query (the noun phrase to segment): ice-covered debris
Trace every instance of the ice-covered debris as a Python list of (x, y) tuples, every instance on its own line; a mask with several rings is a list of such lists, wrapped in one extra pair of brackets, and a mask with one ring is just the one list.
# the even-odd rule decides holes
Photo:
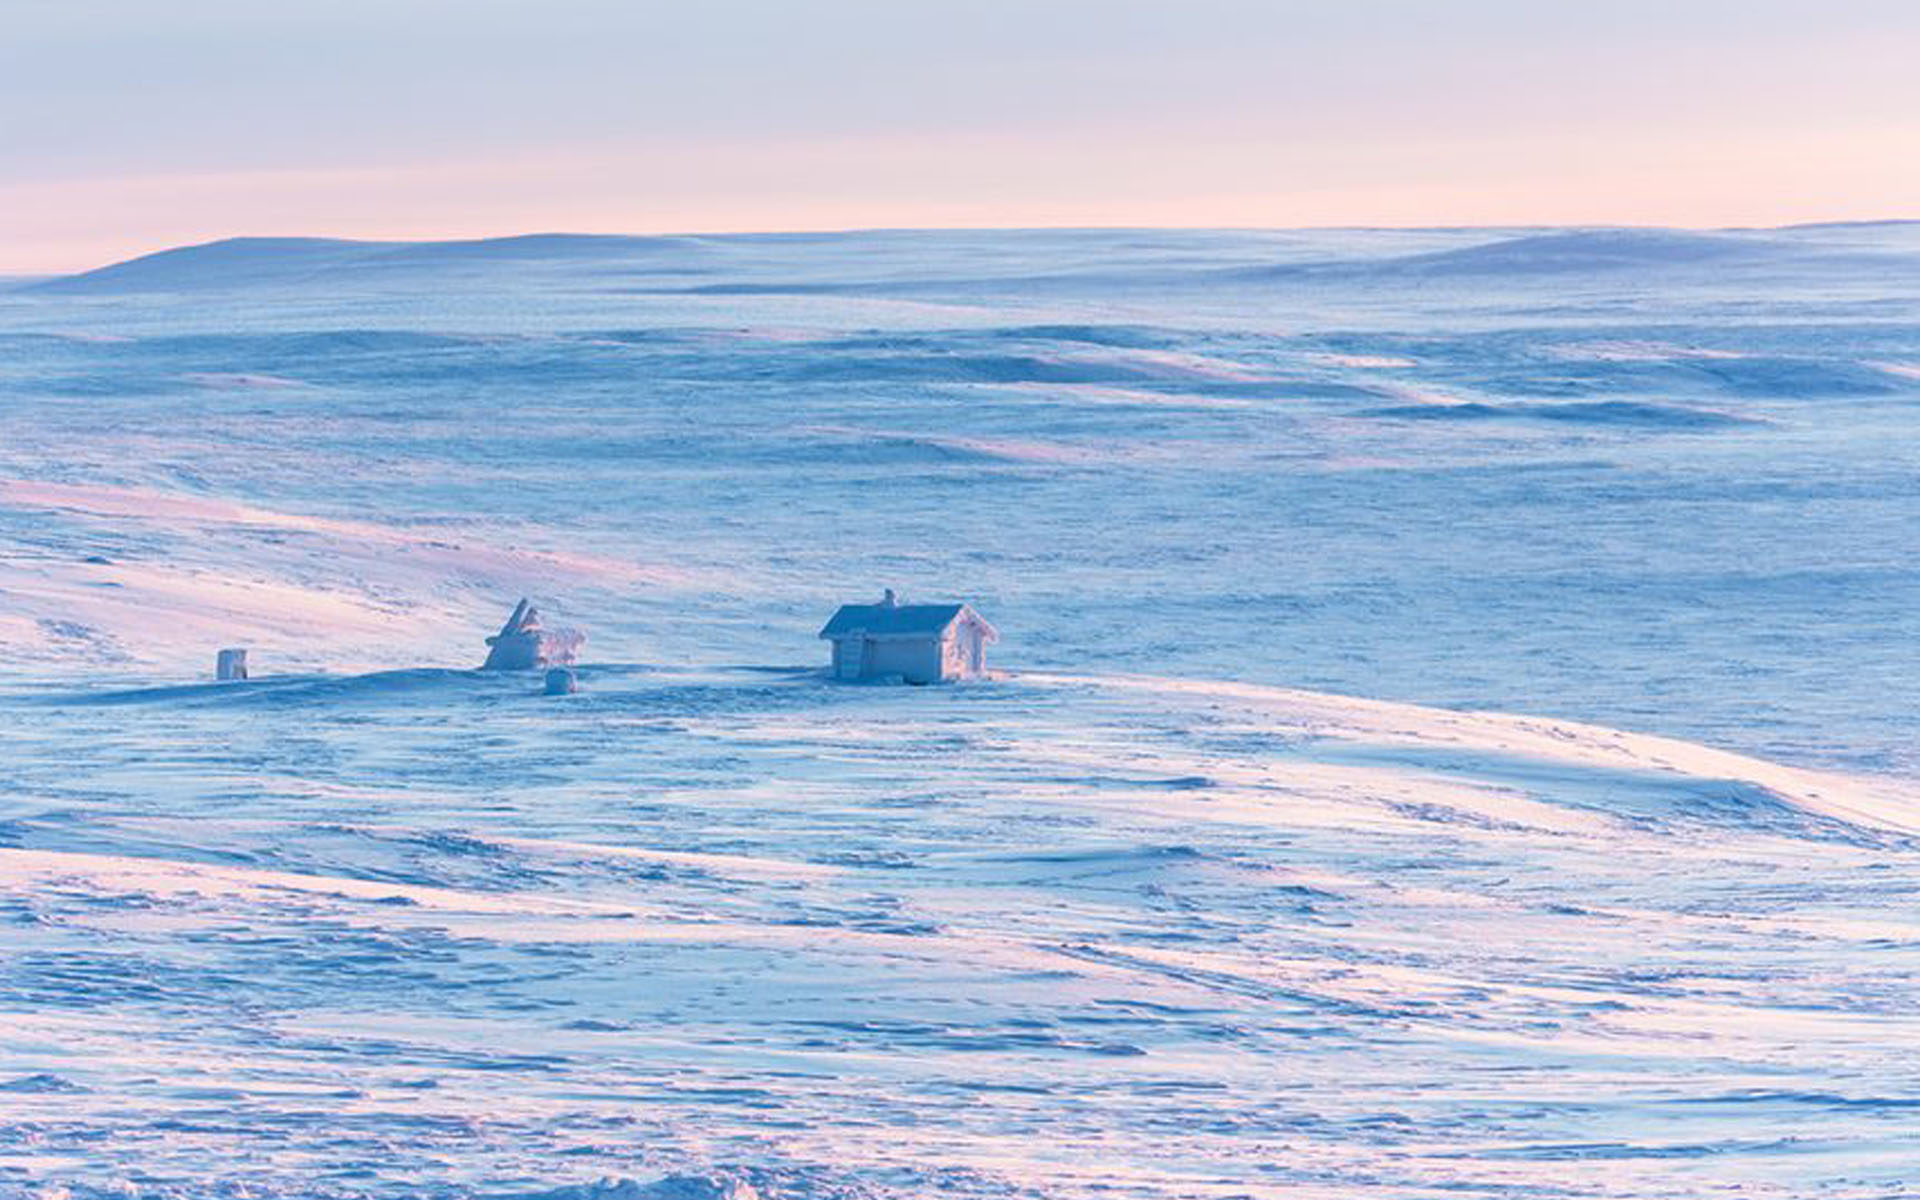
[(497, 635), (485, 639), (490, 648), (483, 670), (523, 670), (570, 664), (575, 661), (578, 649), (586, 640), (584, 633), (569, 629), (546, 629), (541, 626), (538, 611), (523, 597)]
[(547, 1191), (504, 1197), (500, 1200), (770, 1200), (746, 1181), (725, 1176), (682, 1175), (667, 1177), (646, 1185), (633, 1180), (608, 1178), (588, 1184), (566, 1186)]
[(242, 648), (229, 648), (218, 651), (216, 662), (216, 680), (221, 681), (239, 681), (248, 679), (247, 649)]

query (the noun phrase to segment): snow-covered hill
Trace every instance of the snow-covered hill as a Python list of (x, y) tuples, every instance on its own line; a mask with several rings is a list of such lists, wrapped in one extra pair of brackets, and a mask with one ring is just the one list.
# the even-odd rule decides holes
[[(1894, 224), (1759, 231), (1532, 230), (911, 233), (382, 244), (259, 238), (184, 249), (0, 295), (0, 1196), (286, 1200), (1034, 1197), (1879, 1197), (1910, 1191), (1920, 816), (1920, 499), (1920, 239)], [(974, 603), (1003, 631), (994, 683), (937, 689), (832, 686), (815, 633), (835, 605), (885, 588)], [(578, 696), (467, 670), (519, 595), (591, 635)], [(226, 645), (251, 648), (253, 682), (204, 683)]]
[(10, 917), (0, 928), (5, 1169), (182, 1197), (242, 1179), (253, 1196), (531, 1195), (609, 1177), (743, 1179), (772, 1196), (1598, 1195), (1887, 1195), (1912, 1167), (1899, 1123), (1912, 1102), (1911, 896), (1920, 884), (1920, 787), (1790, 770), (1669, 741), (1538, 719), (1453, 713), (1264, 688), (1127, 677), (1024, 676), (946, 689), (847, 688), (786, 671), (682, 672), (634, 666), (588, 669), (582, 695), (545, 699), (528, 680), (447, 671), (13, 698), (6, 706), (15, 779), (0, 866)]

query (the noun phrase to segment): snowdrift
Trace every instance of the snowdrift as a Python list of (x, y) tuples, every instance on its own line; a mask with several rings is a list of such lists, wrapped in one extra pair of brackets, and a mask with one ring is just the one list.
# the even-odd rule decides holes
[[(1882, 1122), (1908, 1100), (1889, 1086), (1916, 1025), (1900, 998), (1915, 928), (1896, 903), (1914, 871), (1920, 790), (1571, 722), (1428, 709), (1282, 689), (1144, 677), (1026, 676), (942, 689), (839, 688), (815, 674), (629, 668), (595, 673), (566, 705), (543, 700), (527, 680), (469, 671), (120, 695), (0, 696), (17, 784), (0, 809), (0, 1097), (0, 1140), (36, 1149), (0, 1169), (83, 1197), (238, 1187), (277, 1200), (615, 1197), (794, 1200), (1204, 1193), (1209, 1179), (1252, 1188), (1273, 1174), (1266, 1129), (1289, 1137), (1303, 1184), (1362, 1192), (1388, 1173), (1397, 1192), (1594, 1190), (1593, 1158), (1610, 1161), (1602, 1197), (1675, 1193), (1675, 1160), (1709, 1161), (1713, 1183), (1897, 1177), (1907, 1159)], [(1084, 1121), (1125, 1150), (1061, 1157), (1036, 1129)], [(1797, 1129), (1790, 1151), (1754, 1137), (1775, 1120)]]

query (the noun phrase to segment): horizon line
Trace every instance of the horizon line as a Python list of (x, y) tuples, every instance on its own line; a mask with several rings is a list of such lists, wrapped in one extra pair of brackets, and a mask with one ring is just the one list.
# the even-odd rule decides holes
[(0, 278), (13, 282), (31, 282), (79, 276), (176, 252), (241, 242), (324, 242), (365, 246), (464, 245), (543, 238), (672, 239), (878, 235), (883, 234), (996, 233), (1000, 234), (1130, 232), (1188, 233), (1389, 232), (1469, 232), (1511, 230), (1664, 230), (1705, 233), (1742, 233), (1920, 224), (1920, 216), (1909, 217), (1845, 218), (1774, 224), (1672, 224), (1641, 222), (1444, 222), (1431, 224), (1365, 223), (1334, 223), (1287, 225), (1157, 225), (1128, 223), (1036, 225), (927, 225), (710, 229), (650, 232), (549, 229), (459, 237), (355, 237), (326, 234), (235, 234), (177, 243), (89, 266), (60, 271), (22, 271), (0, 268)]

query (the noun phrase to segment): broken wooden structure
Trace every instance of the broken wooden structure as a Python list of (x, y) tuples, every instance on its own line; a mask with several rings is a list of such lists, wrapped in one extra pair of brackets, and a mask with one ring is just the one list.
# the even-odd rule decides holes
[(522, 598), (498, 634), (485, 639), (490, 649), (482, 670), (526, 670), (568, 665), (574, 662), (579, 648), (586, 641), (585, 634), (569, 629), (546, 629), (541, 624), (539, 615), (527, 599)]

